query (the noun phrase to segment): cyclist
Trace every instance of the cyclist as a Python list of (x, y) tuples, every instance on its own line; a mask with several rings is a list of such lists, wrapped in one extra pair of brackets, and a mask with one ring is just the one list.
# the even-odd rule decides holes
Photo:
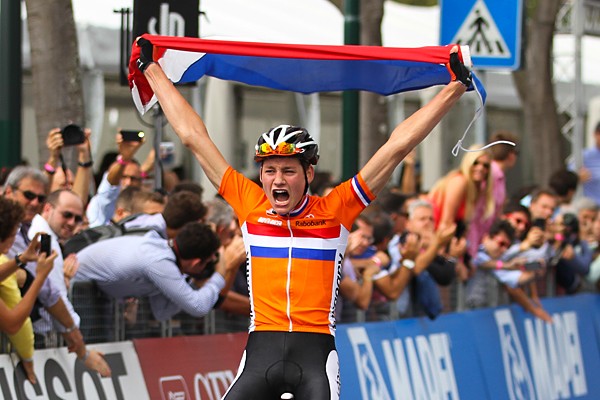
[(334, 341), (335, 325), (334, 313), (340, 270), (348, 235), (354, 220), (384, 186), (395, 168), (414, 147), (423, 140), (462, 95), (470, 83), (470, 73), (456, 56), (457, 47), (453, 47), (449, 69), (452, 79), (430, 102), (395, 128), (389, 139), (354, 177), (338, 186), (323, 198), (306, 194), (319, 157), (317, 144), (305, 129), (288, 125), (280, 125), (262, 134), (255, 147), (255, 160), (260, 163), (260, 187), (232, 168), (211, 139), (202, 120), (168, 79), (160, 66), (152, 61), (152, 44), (141, 38), (137, 43), (141, 51), (138, 67), (145, 75), (171, 125), (181, 140), (194, 154), (209, 179), (236, 212), (243, 234), (247, 256), (247, 274), (251, 305), (250, 334), (237, 376), (225, 395), (224, 399), (339, 399), (339, 363)]

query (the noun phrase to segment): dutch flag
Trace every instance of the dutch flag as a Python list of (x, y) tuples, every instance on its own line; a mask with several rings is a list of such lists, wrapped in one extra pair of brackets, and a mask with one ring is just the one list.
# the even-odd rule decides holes
[[(447, 84), (451, 78), (445, 65), (449, 62), (449, 51), (452, 45), (414, 48), (399, 48), (349, 45), (341, 46), (263, 43), (176, 37), (144, 34), (144, 38), (154, 45), (154, 61), (158, 62), (173, 83), (184, 83), (195, 82), (205, 75), (247, 84), (302, 93), (361, 90), (387, 95), (439, 85)], [(139, 57), (139, 48), (134, 42), (129, 65), (129, 83), (136, 106), (141, 113), (148, 111), (157, 101), (144, 76), (137, 68), (136, 62)], [(467, 46), (461, 46), (459, 54), (465, 65), (470, 66)], [(485, 90), (474, 75), (473, 80), (485, 102)]]

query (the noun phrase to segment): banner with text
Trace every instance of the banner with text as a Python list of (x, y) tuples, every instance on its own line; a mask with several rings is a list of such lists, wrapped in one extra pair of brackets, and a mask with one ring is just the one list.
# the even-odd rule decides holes
[(600, 399), (600, 380), (596, 378), (600, 367), (600, 297), (594, 294), (543, 300), (544, 307), (553, 315), (553, 324), (547, 324), (514, 306), (444, 315), (433, 321), (422, 318), (378, 323), (343, 325), (338, 327), (337, 344), (341, 367), (342, 399), (461, 399)]
[(247, 333), (243, 333), (180, 337), (159, 339), (137, 339), (134, 343), (146, 381), (147, 388), (151, 398), (156, 399), (220, 399), (223, 395), (235, 377), (247, 339)]
[(34, 354), (34, 369), (37, 381), (34, 386), (27, 380), (16, 356), (0, 355), (0, 398), (7, 400), (19, 399), (44, 400), (110, 399), (121, 400), (129, 399), (144, 400), (149, 398), (139, 362), (131, 342), (119, 342), (115, 343), (90, 345), (90, 347), (103, 353), (112, 370), (112, 376), (108, 378), (102, 378), (97, 374), (86, 369), (82, 362), (77, 360), (76, 356), (72, 353), (68, 354), (67, 347), (44, 350), (36, 350)]

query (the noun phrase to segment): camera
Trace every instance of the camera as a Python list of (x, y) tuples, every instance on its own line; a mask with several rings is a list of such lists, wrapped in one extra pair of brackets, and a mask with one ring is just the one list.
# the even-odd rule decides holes
[(141, 142), (146, 134), (142, 131), (136, 130), (121, 130), (120, 132), (123, 139), (123, 141), (127, 141), (130, 142), (134, 141)]
[(543, 266), (541, 262), (539, 261), (529, 261), (524, 264), (524, 269), (527, 271), (536, 271), (542, 269)]
[(207, 263), (205, 267), (201, 272), (195, 273), (187, 273), (188, 276), (194, 279), (201, 281), (210, 278), (214, 273), (215, 272), (218, 261), (212, 261), (208, 263)]
[(41, 234), (40, 237), (40, 253), (45, 253), (47, 257), (48, 256), (50, 255), (51, 251), (51, 242), (50, 235), (46, 234)]
[(83, 130), (80, 126), (74, 124), (70, 124), (61, 129), (61, 133), (63, 138), (64, 146), (70, 146), (77, 145), (81, 144), (85, 142), (85, 134)]
[(562, 223), (564, 227), (564, 233), (563, 231), (564, 237), (566, 242), (570, 244), (577, 244), (579, 237), (579, 223), (578, 219), (576, 215), (571, 213), (567, 213), (563, 215)]

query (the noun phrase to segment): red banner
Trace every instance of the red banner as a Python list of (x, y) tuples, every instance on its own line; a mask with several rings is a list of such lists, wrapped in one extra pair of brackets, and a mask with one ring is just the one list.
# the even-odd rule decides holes
[(170, 338), (140, 339), (133, 341), (141, 366), (150, 398), (157, 399), (220, 399), (235, 377), (247, 339), (247, 333), (235, 333), (201, 336), (191, 336)]

